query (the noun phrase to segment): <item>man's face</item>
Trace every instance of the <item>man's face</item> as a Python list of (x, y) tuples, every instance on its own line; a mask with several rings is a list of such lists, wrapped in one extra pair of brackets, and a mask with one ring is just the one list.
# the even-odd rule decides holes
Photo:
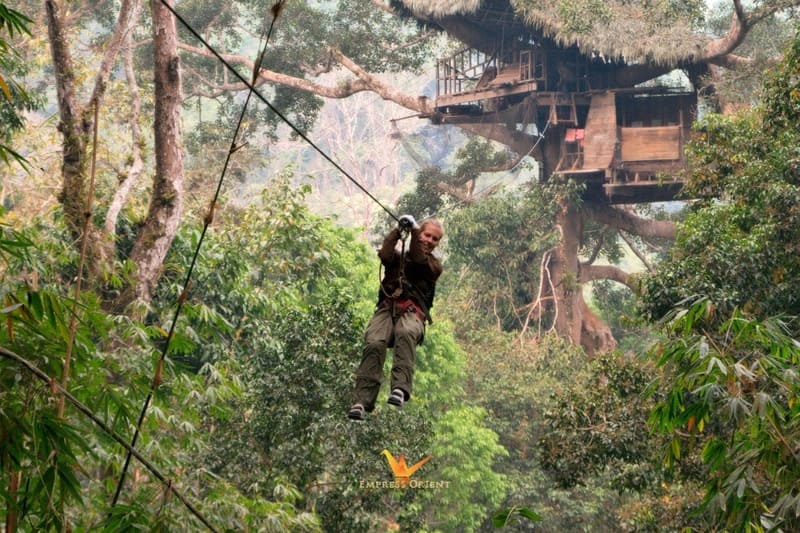
[(423, 251), (427, 254), (430, 254), (438, 245), (442, 237), (442, 230), (434, 224), (426, 224), (420, 229), (419, 240), (422, 246)]

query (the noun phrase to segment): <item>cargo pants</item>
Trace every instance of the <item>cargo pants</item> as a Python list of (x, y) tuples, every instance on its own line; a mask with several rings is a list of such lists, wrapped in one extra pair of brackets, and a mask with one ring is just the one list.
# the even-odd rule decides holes
[(424, 333), (424, 324), (419, 312), (412, 307), (397, 314), (391, 305), (377, 308), (366, 329), (361, 362), (356, 374), (354, 397), (356, 403), (361, 403), (367, 412), (373, 412), (384, 375), (383, 370), (388, 346), (393, 348), (392, 366), (390, 376), (390, 391), (398, 388), (403, 390), (406, 401), (411, 397), (414, 366), (416, 354), (416, 346), (423, 341)]

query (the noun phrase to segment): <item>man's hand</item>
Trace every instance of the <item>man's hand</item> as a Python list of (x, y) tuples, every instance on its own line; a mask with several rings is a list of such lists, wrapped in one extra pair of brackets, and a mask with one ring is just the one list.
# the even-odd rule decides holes
[(398, 220), (399, 227), (403, 230), (409, 230), (418, 228), (416, 221), (413, 216), (409, 215), (402, 215)]

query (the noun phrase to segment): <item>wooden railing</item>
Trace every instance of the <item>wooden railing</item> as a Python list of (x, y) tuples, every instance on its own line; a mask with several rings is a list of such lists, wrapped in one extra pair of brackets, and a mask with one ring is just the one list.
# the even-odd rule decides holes
[(490, 56), (474, 49), (464, 49), (450, 57), (441, 59), (436, 63), (436, 96), (457, 94), (474, 89), (483, 74), (490, 67), (497, 68), (495, 56)]

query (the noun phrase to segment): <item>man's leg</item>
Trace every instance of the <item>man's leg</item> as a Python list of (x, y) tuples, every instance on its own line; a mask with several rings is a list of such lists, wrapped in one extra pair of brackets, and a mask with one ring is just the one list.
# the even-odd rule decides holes
[(382, 308), (377, 310), (371, 319), (366, 329), (361, 363), (357, 371), (354, 395), (355, 402), (361, 404), (367, 412), (373, 412), (383, 377), (383, 369), (385, 361), (387, 347), (391, 338), (393, 326), (391, 308)]
[(414, 312), (406, 312), (397, 319), (394, 330), (395, 337), (391, 375), (391, 390), (400, 389), (404, 394), (404, 402), (411, 397), (414, 366), (416, 353), (416, 347), (424, 333), (424, 325)]

